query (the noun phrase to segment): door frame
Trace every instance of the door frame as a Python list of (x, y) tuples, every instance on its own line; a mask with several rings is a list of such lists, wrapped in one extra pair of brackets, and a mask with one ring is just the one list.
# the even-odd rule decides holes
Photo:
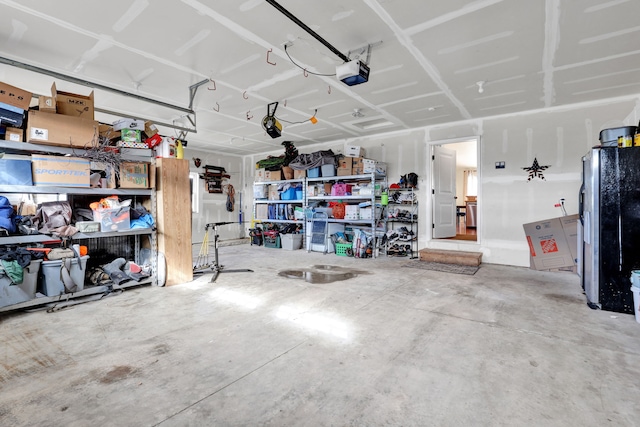
[[(483, 204), (482, 189), (481, 136), (473, 136), (442, 140), (427, 141), (427, 162), (429, 171), (426, 175), (427, 182), (426, 213), (424, 210), (426, 221), (424, 230), (427, 230), (426, 237), (426, 247), (434, 249), (467, 250), (481, 247), (483, 221), (482, 208)], [(433, 200), (432, 196), (433, 180), (433, 146), (465, 142), (474, 140), (476, 144), (476, 156), (478, 185), (477, 206), (477, 220), (476, 224), (477, 234), (477, 241), (445, 239), (434, 239), (432, 231), (433, 217)]]

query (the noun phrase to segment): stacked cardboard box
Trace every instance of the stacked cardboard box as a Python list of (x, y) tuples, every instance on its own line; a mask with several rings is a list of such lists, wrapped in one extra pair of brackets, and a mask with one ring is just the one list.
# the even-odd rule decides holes
[(51, 186), (90, 187), (90, 161), (85, 159), (74, 157), (58, 156), (38, 155), (34, 154), (32, 157), (32, 173), (34, 185)]
[(345, 156), (346, 157), (340, 157), (338, 161), (337, 176), (348, 176), (354, 174), (352, 173), (353, 165), (353, 157), (349, 157)]
[(32, 110), (28, 113), (26, 141), (35, 143), (49, 145), (68, 146), (82, 148), (90, 147), (100, 134), (99, 124), (94, 120), (94, 96), (93, 91), (88, 95), (76, 94), (57, 90), (54, 82), (51, 88), (51, 96), (40, 96), (39, 101), (39, 110)]
[(20, 128), (23, 123), (25, 110), (29, 108), (30, 102), (32, 97), (31, 93), (5, 83), (0, 82), (0, 123), (11, 127)]

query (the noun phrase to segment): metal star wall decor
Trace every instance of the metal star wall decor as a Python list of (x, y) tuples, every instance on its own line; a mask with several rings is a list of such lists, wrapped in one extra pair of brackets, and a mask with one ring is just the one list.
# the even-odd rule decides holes
[(528, 180), (526, 181), (531, 181), (532, 179), (537, 177), (543, 180), (546, 180), (542, 172), (550, 167), (550, 165), (548, 165), (540, 166), (536, 157), (534, 160), (532, 166), (528, 167), (523, 167), (522, 169), (526, 171), (528, 171)]

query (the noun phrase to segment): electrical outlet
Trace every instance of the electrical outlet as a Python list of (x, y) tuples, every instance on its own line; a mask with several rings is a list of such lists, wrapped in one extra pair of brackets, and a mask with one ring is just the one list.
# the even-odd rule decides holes
[(495, 168), (498, 169), (504, 169), (505, 167), (505, 161), (497, 161), (499, 162), (495, 162)]

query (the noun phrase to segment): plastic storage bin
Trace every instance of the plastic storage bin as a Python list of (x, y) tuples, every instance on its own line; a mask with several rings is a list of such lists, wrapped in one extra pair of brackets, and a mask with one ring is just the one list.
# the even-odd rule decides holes
[(23, 282), (18, 285), (14, 285), (10, 279), (2, 269), (0, 273), (0, 307), (12, 305), (31, 300), (36, 297), (37, 280), (42, 260), (31, 260), (30, 264), (25, 268), (23, 270)]
[(316, 167), (307, 170), (307, 177), (310, 178), (316, 178), (320, 177), (320, 167)]
[(265, 231), (263, 232), (263, 236), (264, 246), (267, 248), (280, 248), (281, 246), (281, 242), (279, 234), (275, 231)]
[(303, 234), (280, 234), (282, 249), (287, 250), (297, 250), (302, 248)]
[[(57, 296), (65, 293), (64, 284), (61, 277), (61, 270), (63, 267), (63, 260), (57, 260), (53, 261), (42, 261), (42, 278), (40, 292), (47, 296)], [(84, 286), (87, 259), (90, 257), (88, 255), (80, 257), (72, 259), (69, 273), (72, 281), (77, 287), (76, 292), (83, 290)]]
[(352, 243), (335, 243), (335, 252), (337, 256), (352, 256), (352, 254), (349, 254), (350, 250), (352, 249), (353, 245)]
[(297, 200), (296, 197), (296, 193), (298, 189), (299, 188), (293, 187), (291, 187), (285, 191), (281, 192), (280, 199), (283, 200)]
[(321, 173), (322, 177), (331, 177), (336, 175), (336, 171), (335, 166), (334, 164), (326, 164), (321, 166)]

